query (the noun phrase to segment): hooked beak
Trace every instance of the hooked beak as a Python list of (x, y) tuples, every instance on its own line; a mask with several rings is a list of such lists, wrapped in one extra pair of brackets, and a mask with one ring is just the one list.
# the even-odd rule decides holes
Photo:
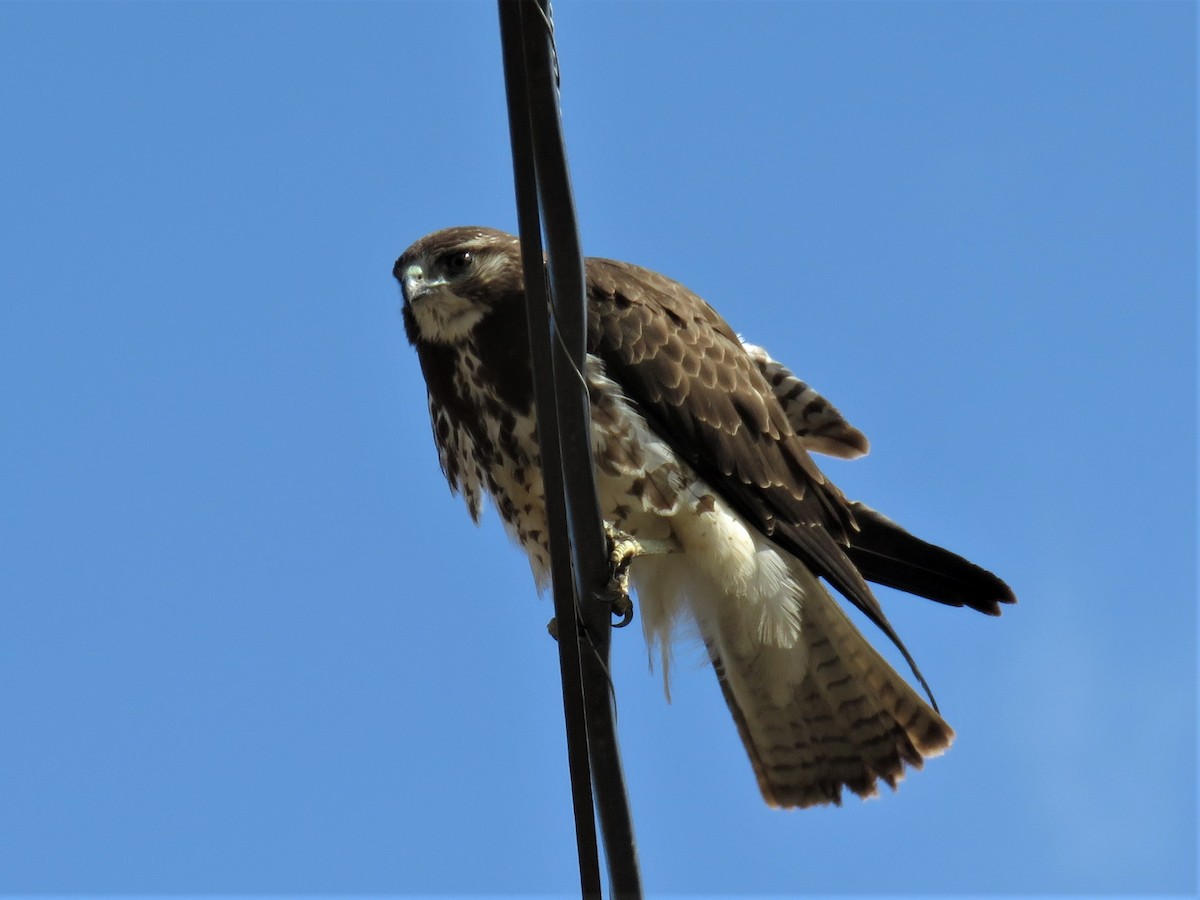
[(433, 287), (426, 281), (426, 275), (422, 266), (418, 263), (411, 263), (402, 270), (398, 265), (395, 274), (400, 282), (405, 301), (410, 304)]
[(447, 286), (448, 282), (444, 277), (429, 277), (421, 263), (409, 263), (402, 271), (397, 270), (396, 275), (401, 284), (402, 292), (406, 301), (410, 305), (424, 296), (435, 292)]

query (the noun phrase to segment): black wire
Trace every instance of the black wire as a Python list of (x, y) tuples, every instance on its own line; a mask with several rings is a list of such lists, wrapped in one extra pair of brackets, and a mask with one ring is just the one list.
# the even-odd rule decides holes
[[(588, 397), (581, 378), (586, 356), (586, 304), (584, 268), (563, 141), (557, 89), (558, 75), (548, 3), (531, 0), (499, 0), (520, 226), (546, 500), (564, 691), (583, 892), (589, 894), (590, 871), (596, 851), (593, 821), (589, 846), (580, 818), (592, 816), (590, 803), (580, 803), (577, 775), (583, 768), (570, 745), (580, 710), (586, 726), (586, 744), (613, 896), (641, 898), (642, 892), (630, 812), (617, 743), (608, 664), (612, 613), (604, 596), (611, 573), (594, 484)], [(553, 311), (545, 304), (538, 207), (544, 215)], [(575, 592), (560, 601), (560, 589), (569, 581)], [(577, 606), (583, 628), (572, 625)], [(550, 515), (563, 515), (561, 531)], [(581, 681), (581, 696), (575, 693), (572, 681)], [(522, 32), (519, 45), (512, 35), (518, 26)], [(579, 711), (571, 709), (577, 699), (583, 704)]]
[(563, 479), (553, 368), (550, 354), (533, 348), (549, 345), (550, 317), (544, 281), (536, 177), (528, 94), (525, 72), (529, 64), (524, 40), (523, 3), (512, 0), (498, 0), (523, 265), (526, 273), (527, 311), (547, 519), (551, 557), (552, 590), (558, 627), (558, 642), (569, 765), (582, 895), (588, 898), (601, 896), (600, 868), (591, 784), (584, 691), (580, 667), (577, 613), (565, 494), (559, 487)]
[[(551, 36), (534, 16), (525, 17), (528, 84), (537, 175), (546, 235), (554, 306), (554, 320), (562, 342), (555, 341), (552, 350), (564, 461), (565, 484), (577, 580), (587, 643), (581, 658), (592, 774), (612, 891), (623, 898), (642, 895), (631, 816), (617, 741), (608, 664), (611, 635), (611, 607), (599, 599), (606, 591), (611, 572), (596, 495), (592, 462), (589, 401), (577, 380), (586, 358), (586, 299), (584, 269), (563, 139)], [(541, 41), (536, 32), (542, 26)]]

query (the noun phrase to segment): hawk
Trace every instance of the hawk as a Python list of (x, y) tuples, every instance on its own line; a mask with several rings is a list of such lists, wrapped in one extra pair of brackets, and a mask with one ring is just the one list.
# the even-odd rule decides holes
[[(847, 499), (817, 468), (810, 451), (851, 459), (867, 453), (867, 440), (833, 406), (760, 347), (744, 343), (708, 303), (679, 283), (636, 265), (600, 258), (585, 260), (588, 313), (586, 365), (595, 471), (601, 514), (611, 528), (674, 552), (640, 555), (628, 566), (649, 647), (660, 649), (666, 670), (673, 627), (689, 620), (701, 636), (767, 803), (782, 808), (841, 802), (843, 788), (867, 798), (882, 780), (895, 789), (906, 770), (947, 749), (955, 733), (935, 709), (875, 651), (821, 582), (825, 582), (857, 607), (896, 644), (927, 693), (928, 687), (868, 586), (869, 581), (995, 616), (1016, 598), (1002, 580), (951, 552), (920, 540), (868, 506)], [(484, 227), (455, 227), (426, 235), (404, 251), (392, 270), (402, 287), (404, 328), (419, 357), (441, 469), (477, 522), (485, 494), (490, 495), (508, 531), (527, 553), (539, 587), (548, 581), (549, 560), (519, 239)]]

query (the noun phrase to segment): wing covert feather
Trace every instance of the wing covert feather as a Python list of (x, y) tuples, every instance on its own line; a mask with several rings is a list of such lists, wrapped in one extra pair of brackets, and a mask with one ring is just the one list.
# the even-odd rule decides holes
[(759, 367), (728, 324), (697, 295), (665, 276), (630, 264), (590, 257), (586, 262), (589, 309), (588, 344), (656, 431), (741, 515), (823, 577), (864, 612), (894, 642), (927, 692), (929, 687), (846, 551), (857, 528), (852, 511), (844, 496), (820, 474)]

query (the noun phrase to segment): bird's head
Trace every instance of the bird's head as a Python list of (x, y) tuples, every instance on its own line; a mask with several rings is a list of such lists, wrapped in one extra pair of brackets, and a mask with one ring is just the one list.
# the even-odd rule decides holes
[(490, 228), (466, 226), (446, 229), (422, 237), (408, 248), (395, 263), (393, 273), (400, 284), (404, 300), (403, 314), (409, 341), (415, 345), (420, 341), (449, 345), (462, 341), (502, 302), (524, 292), (519, 240), (510, 234)]

